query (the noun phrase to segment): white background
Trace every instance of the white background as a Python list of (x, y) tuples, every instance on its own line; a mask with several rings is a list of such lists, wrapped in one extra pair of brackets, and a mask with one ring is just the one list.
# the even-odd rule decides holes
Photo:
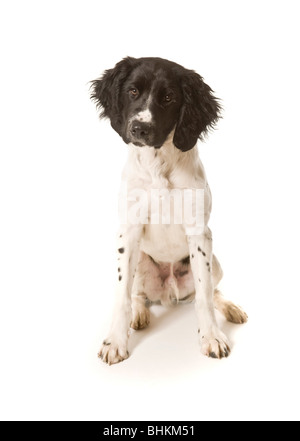
[[(0, 94), (1, 120), (0, 186), (1, 364), (0, 418), (5, 419), (188, 420), (257, 420), (299, 419), (299, 220), (299, 77), (299, 2), (290, 0), (162, 1), (12, 1), (1, 1), (0, 12), (1, 69)], [(249, 315), (249, 323), (243, 326), (229, 325), (219, 316), (220, 325), (227, 334), (233, 346), (231, 357), (223, 361), (207, 359), (201, 355), (197, 342), (196, 324), (192, 305), (169, 310), (157, 307), (152, 309), (152, 323), (149, 329), (132, 335), (129, 361), (108, 368), (97, 357), (97, 352), (108, 329), (116, 279), (114, 256), (118, 188), (122, 166), (126, 158), (126, 146), (106, 121), (100, 123), (93, 103), (89, 101), (88, 82), (126, 56), (158, 56), (172, 60), (199, 72), (222, 100), (225, 114), (217, 129), (200, 148), (214, 198), (213, 214), (210, 225), (214, 234), (215, 251), (222, 263), (225, 274), (223, 290), (227, 297), (242, 305)]]

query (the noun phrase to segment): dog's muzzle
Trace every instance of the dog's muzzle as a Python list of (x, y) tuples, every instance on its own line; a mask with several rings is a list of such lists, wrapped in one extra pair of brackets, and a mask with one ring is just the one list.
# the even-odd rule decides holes
[(142, 122), (137, 120), (133, 120), (130, 124), (128, 132), (132, 143), (133, 143), (139, 146), (150, 145), (153, 139), (153, 127), (150, 123)]

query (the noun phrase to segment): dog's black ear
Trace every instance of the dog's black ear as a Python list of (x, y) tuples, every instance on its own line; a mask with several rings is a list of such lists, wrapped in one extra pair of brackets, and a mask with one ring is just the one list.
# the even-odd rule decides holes
[(124, 82), (134, 66), (136, 59), (128, 57), (117, 63), (113, 69), (106, 70), (102, 77), (91, 82), (91, 99), (95, 102), (97, 107), (100, 111), (100, 118), (107, 117), (110, 119), (112, 127), (121, 135), (122, 117), (121, 118), (122, 107), (122, 103), (120, 99), (120, 95), (122, 88)]
[(221, 107), (217, 99), (213, 95), (212, 89), (203, 81), (202, 77), (193, 71), (189, 71), (182, 77), (183, 104), (177, 125), (175, 131), (173, 141), (175, 146), (182, 151), (187, 151), (191, 149), (196, 145), (198, 138), (203, 139), (208, 130), (214, 127), (220, 116)]

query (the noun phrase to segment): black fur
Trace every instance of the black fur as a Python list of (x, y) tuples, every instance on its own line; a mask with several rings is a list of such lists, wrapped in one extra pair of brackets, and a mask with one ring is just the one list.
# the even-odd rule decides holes
[[(212, 89), (205, 83), (200, 75), (177, 64), (160, 58), (137, 58), (127, 57), (118, 63), (113, 69), (107, 70), (101, 78), (92, 81), (91, 90), (91, 96), (100, 110), (100, 117), (108, 117), (114, 130), (120, 135), (127, 144), (131, 142), (139, 146), (147, 145), (158, 148), (162, 146), (170, 132), (175, 128), (173, 141), (175, 146), (182, 151), (187, 151), (194, 147), (197, 142), (198, 138), (202, 139), (209, 129), (214, 127), (220, 115), (221, 108), (219, 102), (213, 95)], [(150, 93), (153, 99), (150, 104), (150, 110), (154, 120), (146, 128), (142, 128), (143, 140), (136, 139), (129, 121), (132, 116), (143, 110)]]
[(121, 97), (122, 95), (122, 87), (124, 82), (133, 68), (133, 59), (128, 57), (120, 62), (112, 69), (106, 70), (102, 77), (92, 82), (91, 90), (92, 89), (91, 97), (96, 103), (97, 107), (101, 109), (100, 117), (107, 117), (110, 119), (112, 127), (120, 134), (122, 126), (122, 113), (123, 105)]
[(177, 147), (184, 151), (189, 150), (194, 147), (198, 139), (198, 138), (203, 139), (209, 129), (214, 127), (220, 115), (221, 107), (217, 100), (213, 95), (212, 89), (205, 83), (200, 75), (192, 71), (186, 71), (182, 79), (182, 86), (184, 101), (176, 128), (173, 141), (176, 147)]
[(187, 256), (187, 257), (181, 260), (181, 264), (184, 265), (189, 265), (190, 263), (190, 256)]

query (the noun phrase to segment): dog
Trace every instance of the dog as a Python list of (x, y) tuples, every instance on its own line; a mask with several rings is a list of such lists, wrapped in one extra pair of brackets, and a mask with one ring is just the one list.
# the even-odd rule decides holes
[[(91, 82), (91, 96), (100, 111), (100, 117), (108, 118), (113, 128), (128, 146), (128, 158), (121, 181), (126, 185), (127, 204), (131, 209), (137, 191), (147, 196), (153, 191), (156, 195), (156, 203), (168, 198), (168, 191), (177, 190), (181, 196), (187, 189), (193, 193), (189, 203), (194, 211), (197, 200), (193, 196), (198, 189), (202, 194), (201, 228), (195, 224), (195, 216), (189, 221), (175, 222), (174, 218), (181, 210), (171, 213), (169, 222), (163, 222), (163, 210), (146, 197), (139, 197), (141, 215), (138, 222), (123, 221), (117, 238), (117, 284), (116, 301), (110, 333), (103, 343), (98, 356), (107, 364), (115, 364), (128, 358), (128, 342), (130, 327), (137, 330), (147, 327), (150, 322), (149, 302), (159, 302), (164, 305), (181, 302), (194, 301), (198, 325), (197, 330), (202, 353), (207, 356), (220, 359), (229, 355), (230, 351), (229, 341), (217, 324), (215, 308), (223, 314), (228, 321), (241, 324), (247, 322), (247, 315), (240, 307), (225, 299), (217, 287), (223, 275), (221, 267), (212, 250), (212, 234), (208, 226), (211, 209), (211, 194), (197, 148), (197, 140), (202, 140), (216, 124), (221, 115), (221, 106), (213, 91), (195, 71), (187, 69), (173, 62), (159, 58), (140, 58), (126, 57), (112, 69), (106, 70), (101, 77)], [(175, 204), (172, 198), (169, 208)], [(154, 216), (157, 222), (151, 222)]]

